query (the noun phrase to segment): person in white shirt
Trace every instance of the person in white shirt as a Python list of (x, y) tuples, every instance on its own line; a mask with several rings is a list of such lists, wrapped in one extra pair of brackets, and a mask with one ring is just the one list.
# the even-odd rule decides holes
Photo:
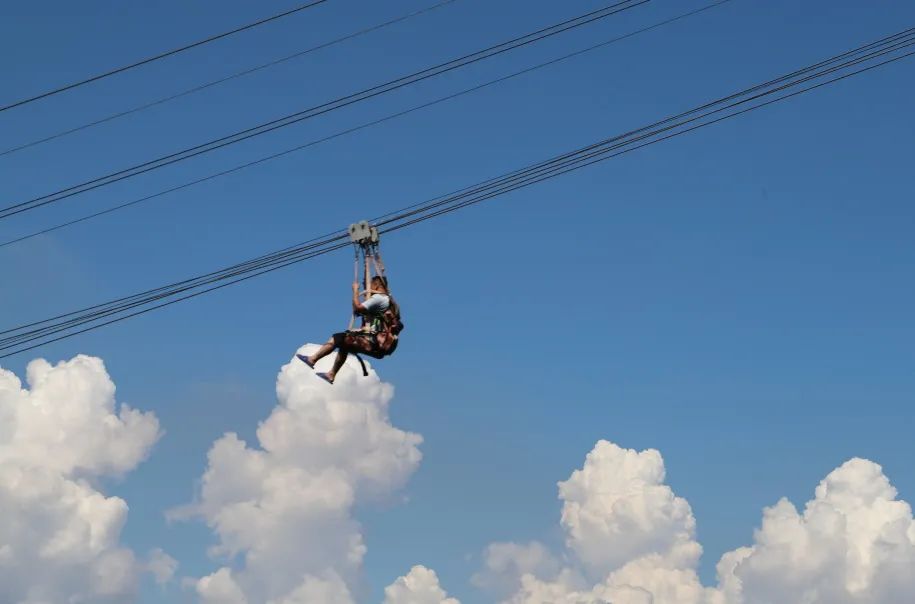
[(352, 304), (353, 312), (363, 317), (363, 329), (358, 332), (341, 332), (335, 334), (313, 354), (309, 356), (299, 354), (295, 355), (311, 368), (322, 358), (337, 350), (337, 356), (331, 370), (326, 373), (319, 373), (318, 376), (332, 384), (338, 372), (345, 362), (349, 353), (361, 353), (373, 355), (376, 347), (375, 336), (379, 330), (382, 316), (392, 303), (386, 277), (376, 276), (371, 279), (370, 297), (364, 301), (360, 300), (359, 284), (354, 282), (352, 286)]

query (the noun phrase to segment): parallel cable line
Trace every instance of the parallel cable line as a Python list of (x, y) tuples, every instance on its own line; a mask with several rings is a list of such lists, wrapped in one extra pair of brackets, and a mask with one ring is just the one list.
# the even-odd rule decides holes
[(490, 47), (445, 62), (334, 100), (279, 118), (188, 148), (38, 197), (0, 208), (0, 219), (43, 206), (182, 161), (322, 115), (476, 63), (603, 19), (649, 2), (651, 0), (623, 0), (608, 6)]
[[(651, 145), (742, 115), (878, 68), (915, 56), (915, 34), (903, 32), (773, 80), (618, 136), (607, 138), (598, 142), (437, 198), (386, 215), (375, 222), (383, 233), (390, 233), (582, 168)], [(152, 290), (149, 295), (137, 295), (120, 299), (128, 302), (98, 305), (86, 313), (68, 313), (68, 321), (56, 323), (44, 321), (1, 332), (10, 335), (0, 340), (1, 358), (121, 321), (325, 254), (348, 246), (345, 233), (333, 233), (298, 246), (293, 246), (202, 276)], [(27, 329), (44, 323), (44, 328)]]
[[(839, 64), (828, 61), (818, 65), (819, 71), (809, 76), (809, 68), (795, 72), (790, 77), (806, 76), (801, 79), (784, 84), (788, 76), (783, 77), (720, 100), (732, 102), (716, 109), (719, 100), (639, 129), (598, 142), (544, 162), (500, 177), (497, 184), (502, 187), (506, 181), (516, 184), (522, 180), (526, 185), (541, 181), (539, 177), (559, 169), (563, 173), (597, 162), (587, 161), (599, 156), (601, 161), (648, 145), (641, 144), (621, 152), (606, 156), (611, 152), (689, 124), (758, 99), (862, 63), (915, 45), (915, 34), (904, 40), (894, 40), (879, 51), (868, 48), (866, 54)], [(455, 208), (464, 207), (465, 202), (460, 199), (467, 195), (463, 192), (425, 205), (408, 212), (395, 213), (389, 218), (376, 222), (376, 226), (384, 226), (392, 222), (398, 222), (417, 214), (423, 214), (434, 208), (460, 201), (460, 206), (449, 206)], [(826, 82), (752, 107), (748, 110), (753, 110), (863, 72), (908, 57), (912, 52)], [(748, 112), (742, 110), (664, 137), (646, 144), (651, 144)], [(535, 176), (535, 181), (524, 180)], [(398, 228), (409, 225), (401, 224)]]
[[(509, 178), (515, 178), (520, 175), (521, 176), (525, 176), (525, 171), (519, 171), (521, 172), (512, 173), (506, 176)], [(486, 182), (507, 182), (505, 177), (499, 178)], [(467, 191), (474, 192), (478, 192), (479, 189), (475, 190), (472, 188), (468, 189), (462, 190), (462, 192), (465, 196)], [(587, 151), (593, 147), (593, 146), (578, 151), (573, 153), (580, 155), (582, 151)], [(548, 162), (544, 164), (539, 165), (538, 167), (549, 166), (550, 163), (554, 163), (558, 160), (552, 160), (552, 162)], [(803, 70), (794, 73), (801, 74), (809, 70)], [(680, 115), (687, 115), (694, 112), (694, 110)], [(779, 82), (785, 78), (779, 78), (781, 79), (771, 81), (774, 82)], [(614, 139), (610, 139), (611, 141), (619, 139), (623, 137), (615, 137)], [(440, 205), (442, 201), (438, 201), (433, 205)], [(267, 255), (269, 256), (261, 257), (269, 260), (271, 255)], [(560, 160), (564, 159), (566, 156), (562, 156), (558, 159)], [(446, 202), (450, 200), (446, 196), (444, 200)], [(435, 207), (432, 205), (428, 205), (427, 208)], [(824, 62), (825, 65), (827, 65), (831, 62)], [(755, 87), (752, 91), (760, 87)], [(862, 59), (858, 59), (859, 62)], [(567, 154), (567, 156), (570, 155), (572, 154)], [(529, 174), (530, 170), (527, 171)], [(664, 123), (663, 121), (659, 123)], [(637, 130), (633, 132), (638, 132)]]
[(733, 0), (719, 0), (705, 6), (656, 23), (561, 56), (511, 73), (407, 109), (335, 133), (324, 137), (223, 170), (129, 201), (20, 236), (0, 243), (1, 248), (103, 216), (207, 182), (251, 168), (359, 131), (367, 129), (408, 115), (491, 87), (586, 54), (613, 44), (699, 14), (728, 3)]
[(14, 102), (0, 107), (0, 112), (2, 112), (62, 93), (136, 68), (234, 35), (286, 17), (324, 3), (329, 0), (314, 0), (289, 10), (274, 15), (198, 41), (187, 45), (164, 52), (138, 61), (70, 84), (64, 85), (37, 95)]
[(208, 82), (110, 115), (48, 136), (1, 151), (0, 157), (8, 155), (94, 127), (168, 103), (175, 100), (195, 94), (230, 81), (247, 76), (307, 55), (382, 29), (430, 12), (457, 1), (458, 0), (443, 0), (437, 3), (351, 33), (327, 42), (285, 56)]

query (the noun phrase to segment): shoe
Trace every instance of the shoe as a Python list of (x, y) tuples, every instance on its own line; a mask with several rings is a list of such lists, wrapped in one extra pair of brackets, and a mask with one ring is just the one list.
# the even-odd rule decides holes
[(313, 369), (314, 369), (314, 364), (310, 362), (309, 361), (309, 357), (300, 354), (296, 354), (296, 357), (308, 366)]
[(327, 373), (326, 373), (320, 372), (322, 373), (316, 373), (317, 376), (325, 381), (330, 384), (333, 385), (333, 380), (330, 379)]

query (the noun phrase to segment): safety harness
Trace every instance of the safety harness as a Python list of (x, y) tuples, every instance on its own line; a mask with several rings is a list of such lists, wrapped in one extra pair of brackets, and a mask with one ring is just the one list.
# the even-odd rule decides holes
[[(378, 276), (388, 283), (384, 265), (380, 251), (380, 238), (377, 228), (370, 226), (367, 220), (350, 225), (349, 230), (350, 238), (354, 246), (354, 282), (360, 283), (360, 268), (362, 272), (362, 282), (365, 288), (362, 294), (366, 301), (374, 294), (379, 293), (387, 295), (389, 299), (389, 307), (378, 316), (364, 317), (362, 329), (354, 329), (358, 313), (353, 312), (350, 319), (349, 326), (345, 333), (354, 337), (369, 338), (372, 351), (369, 355), (379, 359), (394, 353), (398, 344), (399, 334), (403, 329), (399, 306), (391, 295), (389, 285), (388, 292), (372, 291), (371, 284), (373, 276)], [(347, 351), (352, 353), (360, 363), (364, 376), (368, 376), (366, 365), (357, 351)]]

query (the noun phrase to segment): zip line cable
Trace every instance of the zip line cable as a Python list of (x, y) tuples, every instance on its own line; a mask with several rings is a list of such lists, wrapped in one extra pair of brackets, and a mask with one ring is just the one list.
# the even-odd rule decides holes
[[(383, 234), (398, 230), (469, 206), (518, 189), (542, 182), (561, 175), (646, 147), (743, 114), (801, 94), (893, 62), (915, 55), (914, 51), (909, 53), (857, 71), (851, 74), (837, 77), (823, 83), (811, 86), (769, 101), (711, 120), (625, 148), (631, 141), (612, 147), (608, 150), (590, 153), (579, 159), (549, 169), (539, 170), (532, 176), (519, 180), (510, 187), (488, 192), (483, 195), (448, 206), (442, 209), (379, 231)], [(716, 110), (701, 116), (639, 137), (634, 140), (639, 141), (651, 138), (720, 111)], [(765, 92), (749, 100), (756, 100), (773, 92)], [(725, 108), (731, 108), (748, 101), (741, 101)], [(623, 148), (613, 153), (608, 152)], [(778, 87), (777, 91), (784, 90)]]
[[(384, 235), (594, 164), (803, 94), (910, 57), (915, 55), (915, 34), (908, 30), (821, 62), (638, 129), (604, 140), (428, 201), (388, 214), (374, 221)], [(346, 232), (336, 232), (204, 275), (110, 302), (1, 332), (0, 349), (2, 358), (118, 322), (350, 246)]]
[[(594, 145), (575, 152), (568, 154), (541, 164), (537, 164), (532, 168), (519, 171), (491, 180), (476, 186), (462, 190), (456, 193), (466, 196), (467, 193), (474, 193), (486, 190), (486, 185), (490, 185), (493, 183), (500, 183), (504, 184), (510, 181), (507, 179), (515, 178), (519, 176), (524, 176), (533, 173), (530, 171), (535, 170), (542, 169), (565, 159), (576, 154), (580, 156), (583, 151), (588, 151), (594, 148), (596, 146)], [(300, 248), (297, 250), (294, 245), (292, 248), (287, 248), (284, 250), (263, 256), (247, 263), (243, 263), (222, 271), (218, 271), (215, 273), (211, 273), (211, 275), (215, 275), (221, 272), (231, 271), (233, 269), (240, 268), (244, 268), (246, 264), (248, 265), (257, 262), (269, 261), (275, 257), (283, 253), (287, 250), (293, 250), (293, 252), (300, 252), (307, 249), (311, 249), (315, 246), (309, 246)], [(425, 205), (427, 208), (431, 208), (435, 206), (440, 205), (442, 201), (447, 202), (454, 199), (453, 196), (450, 200), (448, 195), (441, 198), (439, 198), (431, 203)], [(607, 140), (612, 142), (620, 139), (632, 133), (626, 133), (628, 134), (621, 137), (616, 137)], [(831, 60), (820, 64), (827, 66), (835, 61)], [(802, 74), (810, 70), (809, 68), (795, 73), (796, 74)], [(773, 81), (770, 83), (777, 83), (785, 79), (784, 77)], [(697, 111), (696, 109), (691, 111), (681, 115), (681, 116), (688, 115)], [(159, 288), (151, 291), (155, 292), (168, 288), (168, 285), (166, 288)], [(668, 120), (665, 120), (656, 124), (663, 124), (670, 121), (670, 117)], [(338, 240), (345, 237), (345, 235), (340, 235), (334, 239)], [(636, 133), (646, 130), (646, 127), (637, 131), (632, 131)], [(848, 63), (839, 67), (846, 67), (854, 63)], [(859, 62), (863, 59), (857, 58), (855, 63)], [(907, 45), (911, 43), (911, 42), (902, 41)], [(728, 98), (733, 98), (738, 95), (732, 95), (732, 97), (725, 97)], [(759, 89), (759, 86), (749, 90)], [(385, 216), (393, 216), (396, 214), (389, 214)], [(424, 204), (417, 204), (414, 208)], [(868, 45), (868, 47), (862, 47), (865, 49), (873, 45)], [(880, 51), (885, 54), (886, 50)], [(835, 71), (835, 69), (831, 69), (830, 72)], [(889, 50), (891, 50), (895, 47), (890, 47)], [(460, 196), (456, 197), (459, 201)], [(747, 101), (739, 101), (742, 103)], [(400, 217), (404, 217), (403, 213)], [(899, 43), (895, 46), (898, 47)], [(182, 283), (186, 283), (191, 280)], [(104, 306), (103, 304), (98, 306)], [(92, 308), (98, 308), (97, 306)], [(73, 312), (68, 314), (74, 314)], [(708, 105), (703, 107), (710, 106)], [(42, 323), (47, 321), (43, 321)]]
[(611, 5), (487, 48), (340, 98), (204, 143), (41, 196), (5, 207), (0, 209), (0, 219), (31, 210), (188, 159), (348, 106), (364, 101), (418, 82), (423, 81), (591, 23), (650, 2), (650, 0), (622, 0)]
[[(655, 123), (599, 142), (527, 168), (504, 175), (494, 180), (505, 179), (512, 180), (522, 177), (526, 177), (549, 168), (561, 167), (571, 160), (589, 159), (595, 154), (604, 153), (715, 114), (759, 98), (808, 81), (886, 54), (915, 45), (915, 28), (904, 38), (898, 38), (898, 34), (841, 55), (768, 82)], [(407, 213), (392, 213), (393, 218), (382, 217), (373, 220), (377, 226), (383, 226), (394, 220), (401, 220), (414, 214), (427, 211), (432, 208), (452, 202), (465, 193), (463, 189), (458, 195), (447, 196), (437, 201), (417, 205)], [(817, 68), (822, 71), (782, 86), (776, 85), (810, 73)], [(721, 108), (713, 109), (717, 105), (756, 93), (761, 90), (765, 91), (734, 102)], [(852, 53), (861, 55), (844, 63), (836, 64), (836, 59), (852, 57)], [(750, 109), (755, 109), (773, 103), (770, 101)], [(747, 112), (741, 111), (725, 117), (732, 117)], [(704, 125), (710, 125), (722, 120), (717, 119)], [(908, 57), (910, 53), (888, 62)], [(789, 98), (799, 93), (793, 93), (782, 98)], [(698, 113), (699, 117), (684, 119)], [(881, 50), (875, 50), (876, 45), (883, 46)], [(846, 76), (828, 82), (844, 80)], [(873, 67), (850, 74), (855, 75)], [(875, 68), (887, 63), (879, 63)], [(615, 144), (608, 148), (607, 144)]]
[(357, 126), (248, 162), (217, 172), (129, 201), (18, 237), (0, 243), (1, 248), (131, 207), (176, 192), (274, 160), (288, 155), (413, 113), (490, 87), (608, 46), (726, 4), (733, 0), (721, 0), (634, 31), (564, 55), (457, 92)]
[(458, 0), (443, 0), (435, 4), (431, 5), (318, 45), (211, 81), (159, 99), (62, 131), (0, 152), (0, 157), (8, 155), (48, 142), (161, 105), (208, 89), (222, 84), (278, 65), (385, 28), (435, 10)]
[(46, 195), (0, 209), (0, 219), (51, 203), (205, 153), (350, 105), (503, 53), (596, 21), (645, 3), (650, 0), (624, 0), (614, 4), (502, 43), (353, 94), (199, 145)]
[(324, 3), (329, 0), (314, 0), (294, 8), (234, 29), (138, 61), (70, 84), (64, 85), (29, 98), (23, 99), (0, 107), (0, 112), (2, 112), (62, 93), (136, 68), (207, 44), (257, 27), (283, 18)]
[[(536, 171), (537, 170), (542, 171), (544, 167), (549, 168), (552, 163), (554, 165), (570, 157), (574, 157), (576, 154), (581, 157), (582, 152), (591, 150), (598, 145), (593, 145), (583, 149), (540, 164), (536, 164), (533, 168), (517, 171), (509, 174), (505, 176), (490, 180), (478, 185), (457, 192), (457, 197), (453, 197), (445, 196), (425, 205), (427, 210), (429, 209), (456, 199), (459, 201), (461, 197), (466, 197), (468, 193), (486, 192), (487, 185), (491, 185), (494, 183), (503, 185), (510, 182), (509, 179), (531, 175), (538, 176), (532, 170)], [(246, 270), (244, 266), (248, 265), (248, 267), (259, 268), (253, 264), (255, 263), (262, 264), (266, 261), (269, 262), (275, 258), (282, 256), (287, 250), (291, 250), (295, 253), (300, 253), (303, 251), (307, 251), (315, 248), (317, 246), (311, 245), (300, 247), (298, 249), (294, 246), (281, 251), (266, 255), (247, 263), (243, 263), (215, 273), (211, 273), (211, 275), (216, 275), (223, 272), (223, 276), (232, 276), (229, 272), (239, 268)], [(824, 72), (812, 77), (819, 77), (823, 75), (823, 73), (830, 73), (842, 68), (858, 63), (865, 59), (875, 56), (872, 52), (872, 55), (859, 57), (852, 62), (847, 63), (836, 68), (831, 68), (828, 72)], [(895, 46), (886, 48), (880, 51), (881, 55), (900, 46), (902, 44), (896, 44)], [(598, 144), (615, 141), (616, 141), (628, 135), (623, 135)], [(338, 235), (332, 239), (335, 240), (345, 239), (346, 235)], [(680, 115), (682, 116), (694, 113), (698, 110), (693, 110)], [(154, 293), (168, 288), (169, 286), (164, 287), (166, 288), (159, 288), (156, 290), (152, 290)], [(907, 46), (911, 44), (911, 41), (904, 41), (901, 43)], [(795, 73), (800, 74), (809, 71), (809, 68)], [(671, 121), (668, 119), (653, 125), (662, 124)], [(780, 77), (780, 79), (771, 81), (777, 83), (785, 79)], [(720, 109), (709, 112), (707, 115), (721, 111)], [(735, 105), (747, 102), (746, 99), (734, 104)], [(397, 218), (402, 218), (407, 217), (407, 214), (402, 214)], [(640, 132), (647, 129), (644, 128), (634, 132)], [(823, 63), (828, 66), (832, 61)], [(397, 216), (394, 214), (389, 214), (385, 216)], [(101, 305), (92, 308), (102, 307), (106, 305)], [(760, 87), (756, 87), (749, 90), (755, 90)], [(187, 283), (193, 280), (189, 280), (181, 283)], [(392, 221), (387, 220), (383, 225)], [(418, 204), (413, 208), (425, 204)], [(806, 81), (811, 78), (807, 78), (801, 81)], [(771, 94), (771, 91), (764, 93), (765, 94)], [(588, 157), (583, 157), (583, 159), (588, 159)], [(133, 296), (129, 298), (134, 298), (137, 296)], [(48, 321), (44, 321), (39, 323), (44, 323)], [(797, 84), (796, 81), (792, 86)], [(733, 98), (734, 94), (732, 97), (725, 97), (728, 98)], [(412, 212), (409, 214), (413, 214), (416, 212)], [(75, 313), (68, 313), (71, 315)], [(670, 128), (665, 128), (666, 130)]]

